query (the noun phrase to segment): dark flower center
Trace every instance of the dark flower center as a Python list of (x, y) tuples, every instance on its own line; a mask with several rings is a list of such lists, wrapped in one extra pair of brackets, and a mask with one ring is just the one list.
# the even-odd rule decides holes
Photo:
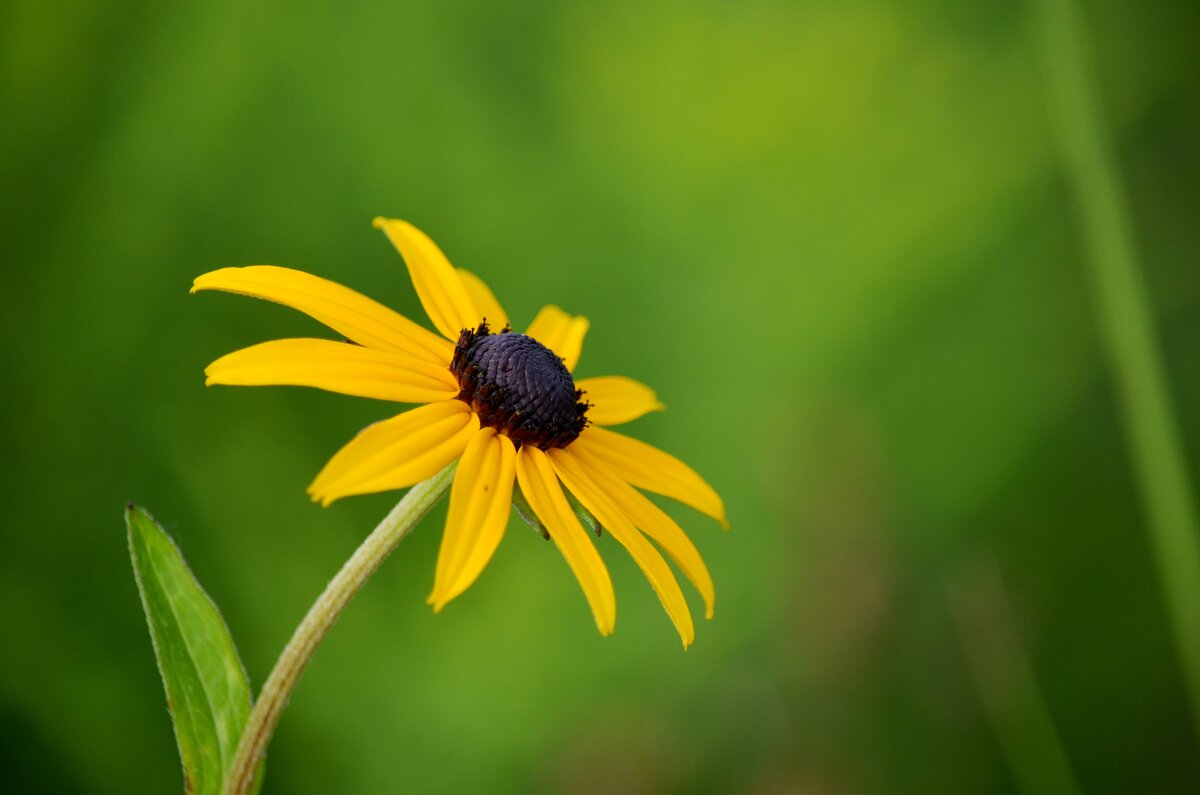
[(505, 330), (493, 335), (484, 321), (477, 329), (465, 329), (461, 332), (450, 367), (460, 386), (459, 399), (467, 403), (479, 417), (482, 424), (508, 436), (517, 446), (528, 444), (544, 450), (565, 447), (577, 438), (587, 424), (586, 413), (588, 407), (562, 360), (552, 351), (530, 337)]

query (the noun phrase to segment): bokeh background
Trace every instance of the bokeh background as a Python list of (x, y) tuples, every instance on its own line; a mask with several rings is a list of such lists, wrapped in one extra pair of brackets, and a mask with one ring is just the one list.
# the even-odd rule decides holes
[[(267, 339), (325, 333), (301, 314), (238, 296), (187, 294), (192, 277), (216, 267), (263, 262), (298, 267), (343, 283), (424, 320), (399, 258), (369, 222), (377, 213), (412, 219), (458, 263), (486, 277), (519, 323), (549, 301), (592, 319), (580, 374), (625, 373), (653, 384), (671, 408), (628, 429), (694, 464), (725, 496), (733, 529), (678, 509), (717, 581), (718, 611), (686, 654), (637, 568), (607, 536), (600, 544), (618, 590), (617, 634), (601, 639), (559, 554), (516, 520), (485, 576), (438, 617), (426, 607), (444, 509), (431, 516), (367, 587), (322, 647), (283, 720), (271, 751), (266, 792), (1031, 792), (1065, 771), (1086, 792), (1193, 792), (1200, 788), (1200, 756), (1093, 302), (1078, 217), (1056, 148), (1052, 93), (1027, 6), (932, 0), (552, 3), (6, 2), (0, 9), (0, 148), (5, 509), (0, 548), (0, 788), (7, 792), (167, 793), (182, 787), (172, 733), (127, 556), (121, 508), (133, 498), (165, 522), (228, 620), (256, 689), (309, 602), (396, 498), (392, 493), (314, 507), (303, 486), (355, 430), (396, 410), (387, 404), (298, 389), (203, 388), (201, 368), (220, 354)], [(1190, 0), (1115, 0), (1082, 8), (1190, 469), (1200, 473), (1200, 223), (1200, 6)]]

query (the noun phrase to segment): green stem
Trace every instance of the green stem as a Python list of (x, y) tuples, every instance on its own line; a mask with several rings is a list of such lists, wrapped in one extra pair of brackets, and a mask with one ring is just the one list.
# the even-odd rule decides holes
[(404, 538), (442, 497), (450, 485), (456, 465), (451, 464), (435, 476), (411, 488), (368, 537), (331, 581), (300, 623), (267, 679), (249, 717), (225, 781), (224, 795), (243, 795), (251, 791), (261, 761), (281, 715), (306, 666), (320, 643), (351, 600)]
[(1054, 100), (1058, 110), (1060, 144), (1079, 209), (1088, 249), (1096, 308), (1117, 387), (1133, 461), (1148, 516), (1150, 541), (1179, 652), (1196, 726), (1200, 731), (1200, 548), (1194, 502), (1169, 397), (1164, 370), (1154, 330), (1151, 309), (1139, 268), (1127, 209), (1115, 165), (1112, 140), (1101, 116), (1085, 32), (1073, 0), (1040, 0), (1035, 4)]

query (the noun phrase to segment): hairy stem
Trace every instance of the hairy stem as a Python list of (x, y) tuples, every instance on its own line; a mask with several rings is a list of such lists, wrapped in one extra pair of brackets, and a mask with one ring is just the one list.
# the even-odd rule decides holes
[(381, 522), (344, 565), (309, 610), (278, 659), (253, 707), (226, 778), (224, 795), (244, 795), (252, 790), (258, 768), (281, 715), (304, 670), (318, 646), (350, 601), (403, 539), (442, 497), (452, 481), (455, 464), (451, 464), (435, 476), (413, 487)]

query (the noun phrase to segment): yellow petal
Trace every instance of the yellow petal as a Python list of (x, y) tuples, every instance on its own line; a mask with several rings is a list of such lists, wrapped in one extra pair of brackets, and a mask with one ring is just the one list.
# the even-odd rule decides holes
[(560, 550), (579, 582), (591, 607), (599, 631), (604, 635), (612, 634), (615, 624), (615, 597), (608, 572), (586, 531), (582, 527), (563, 495), (553, 468), (545, 453), (529, 445), (524, 445), (517, 454), (516, 473), (522, 492)]
[(557, 474), (570, 491), (615, 539), (624, 546), (646, 576), (679, 634), (685, 649), (694, 641), (694, 628), (689, 608), (674, 576), (661, 555), (633, 525), (626, 513), (599, 488), (589, 476), (584, 466), (566, 449), (551, 449), (547, 454)]
[(497, 333), (509, 324), (508, 316), (490, 288), (482, 279), (471, 272), (458, 267), (457, 272), (480, 315), (479, 320), (486, 320), (491, 328), (493, 333)]
[(381, 218), (374, 219), (374, 226), (384, 232), (404, 259), (418, 296), (435, 327), (449, 340), (457, 341), (462, 329), (477, 327), (480, 315), (461, 278), (436, 244), (423, 232), (404, 220)]
[(465, 448), (456, 472), (451, 492), (447, 519), (437, 564), (434, 589), (428, 600), (439, 612), (445, 604), (471, 586), (488, 563), (504, 534), (511, 508), (516, 452), (508, 437), (497, 435), (494, 429), (485, 427), (477, 431)]
[(259, 265), (239, 268), (225, 268), (207, 273), (195, 279), (191, 291), (220, 290), (277, 302), (307, 314), (353, 341), (370, 348), (399, 351), (435, 364), (448, 365), (453, 353), (453, 346), (394, 311), (350, 289), (331, 281), (296, 270), (274, 266)]
[(282, 339), (251, 346), (221, 357), (206, 368), (207, 384), (260, 386), (265, 385), (289, 385), (314, 387), (344, 394), (408, 403), (427, 403), (455, 398), (460, 388), (447, 367), (396, 352), (367, 348), (354, 344), (321, 339)]
[(693, 584), (705, 602), (706, 618), (712, 619), (714, 613), (715, 591), (712, 578), (701, 556), (691, 540), (673, 519), (644, 495), (612, 473), (608, 467), (575, 444), (568, 450), (576, 457), (600, 490), (613, 502), (623, 509), (637, 527), (662, 547)]
[(579, 359), (584, 338), (589, 326), (586, 317), (569, 315), (554, 304), (543, 307), (525, 333), (547, 347), (562, 358), (568, 370), (573, 371)]
[(331, 459), (309, 487), (309, 495), (326, 505), (345, 496), (404, 488), (431, 477), (461, 455), (469, 439), (479, 427), (478, 419), (462, 401), (450, 400), (415, 408), (391, 419), (374, 424), (363, 430)]
[(651, 411), (663, 411), (665, 407), (650, 387), (624, 376), (606, 376), (578, 380), (575, 385), (584, 392), (583, 399), (591, 404), (586, 415), (594, 424), (604, 426), (629, 422)]
[(589, 427), (573, 443), (611, 468), (616, 475), (633, 485), (678, 500), (715, 519), (728, 529), (723, 503), (720, 497), (696, 472), (673, 456), (650, 445), (619, 433), (598, 427)]

